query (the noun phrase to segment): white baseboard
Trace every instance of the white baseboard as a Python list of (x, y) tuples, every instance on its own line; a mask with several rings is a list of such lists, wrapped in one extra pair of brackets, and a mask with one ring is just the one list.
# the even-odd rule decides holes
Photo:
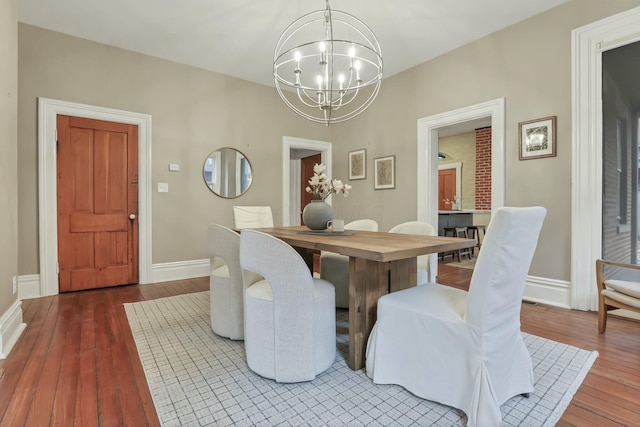
[(23, 275), (18, 277), (18, 296), (19, 300), (31, 299), (32, 298), (37, 298), (41, 296), (40, 287), (40, 275), (36, 274), (30, 275)]
[[(194, 260), (156, 264), (152, 265), (152, 277), (151, 283), (179, 280), (208, 276), (209, 274), (210, 263), (209, 259), (203, 259), (201, 260)], [(23, 275), (18, 277), (18, 298), (21, 300), (41, 297), (40, 286), (40, 277), (37, 273), (30, 275)]]
[[(570, 308), (571, 294), (570, 282), (566, 281), (533, 276), (528, 276), (523, 297), (525, 301), (545, 304), (565, 308)], [(208, 259), (194, 260), (153, 264), (151, 283), (179, 280), (209, 276), (209, 258)], [(40, 297), (39, 275), (26, 275), (18, 277), (18, 293), (20, 300), (30, 298)]]
[(152, 283), (180, 280), (198, 277), (210, 276), (210, 259), (202, 259), (200, 260), (195, 260), (165, 263), (157, 264), (153, 264), (152, 269)]
[(540, 303), (569, 309), (571, 300), (571, 286), (570, 282), (566, 281), (533, 276), (528, 276), (525, 286), (523, 300), (536, 303)]
[(23, 322), (21, 304), (21, 300), (16, 300), (5, 313), (0, 316), (0, 360), (6, 358), (22, 333), (26, 326)]

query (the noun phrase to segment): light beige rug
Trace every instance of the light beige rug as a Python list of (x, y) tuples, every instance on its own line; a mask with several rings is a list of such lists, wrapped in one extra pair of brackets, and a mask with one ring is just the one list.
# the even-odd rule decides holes
[[(346, 366), (345, 357), (348, 352), (348, 310), (337, 309), (337, 350), (335, 363), (312, 381), (292, 384), (280, 384), (253, 373), (246, 364), (244, 343), (219, 337), (212, 332), (209, 322), (209, 292), (201, 292), (124, 305), (157, 412), (162, 426), (324, 426), (380, 426), (466, 426), (466, 416), (459, 410), (416, 397), (398, 385), (375, 385), (363, 370), (353, 371)], [(521, 396), (514, 397), (501, 406), (503, 426), (553, 426), (560, 418), (597, 357), (596, 353), (525, 333), (522, 334), (534, 364), (535, 390), (528, 399)]]

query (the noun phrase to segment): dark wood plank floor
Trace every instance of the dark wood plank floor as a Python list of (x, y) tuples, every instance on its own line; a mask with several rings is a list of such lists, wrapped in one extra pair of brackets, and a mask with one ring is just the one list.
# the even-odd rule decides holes
[[(0, 426), (155, 426), (159, 424), (122, 304), (174, 295), (208, 290), (208, 278), (200, 278), (150, 285), (129, 286), (95, 291), (86, 291), (23, 301), (23, 313), (27, 328), (7, 359), (0, 361)], [(600, 355), (558, 425), (563, 426), (625, 426), (640, 425), (640, 323), (610, 318), (606, 335), (597, 334), (597, 314), (524, 303), (522, 313), (522, 329), (527, 332), (590, 350), (598, 350)], [(441, 264), (439, 282), (463, 289), (468, 289), (471, 271)]]

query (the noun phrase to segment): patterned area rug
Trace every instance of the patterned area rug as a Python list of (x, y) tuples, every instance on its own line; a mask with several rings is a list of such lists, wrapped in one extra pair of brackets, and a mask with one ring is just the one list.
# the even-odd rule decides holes
[[(156, 409), (163, 426), (404, 426), (414, 425), (465, 426), (467, 417), (461, 411), (416, 397), (397, 385), (374, 385), (363, 370), (353, 372), (346, 366), (345, 357), (348, 352), (348, 310), (337, 310), (337, 350), (335, 364), (311, 382), (283, 385), (261, 377), (249, 370), (245, 360), (243, 342), (221, 338), (212, 332), (209, 322), (209, 291), (124, 305)], [(523, 334), (533, 360), (536, 380), (535, 391), (528, 399), (518, 396), (505, 403), (501, 409), (505, 426), (552, 426), (560, 417), (597, 357), (597, 352), (591, 352), (528, 334)]]

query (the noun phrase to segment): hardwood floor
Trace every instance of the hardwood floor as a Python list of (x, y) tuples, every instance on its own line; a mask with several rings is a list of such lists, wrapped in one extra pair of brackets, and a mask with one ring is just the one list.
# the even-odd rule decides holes
[[(23, 315), (27, 328), (7, 359), (0, 361), (0, 426), (155, 426), (159, 424), (122, 304), (174, 295), (208, 290), (208, 277), (189, 280), (79, 292), (23, 301)], [(597, 330), (597, 314), (524, 303), (522, 310), (522, 331), (590, 350), (597, 350), (600, 355), (560, 421), (558, 426), (603, 426), (640, 425), (640, 323), (610, 317), (606, 334), (600, 335)], [(467, 290), (472, 271), (440, 264), (439, 282)]]

